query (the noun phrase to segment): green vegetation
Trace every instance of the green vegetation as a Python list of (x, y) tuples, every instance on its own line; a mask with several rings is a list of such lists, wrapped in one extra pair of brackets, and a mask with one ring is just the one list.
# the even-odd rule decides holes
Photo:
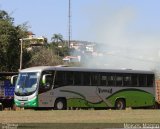
[(0, 9), (0, 63), (1, 61), (0, 67), (0, 71), (17, 71), (17, 70), (19, 66), (17, 65), (19, 61), (20, 49), (19, 42), (18, 38), (19, 39), (24, 34), (22, 29), (21, 26), (14, 26), (14, 19), (10, 17), (7, 13), (8, 12), (2, 11)]
[(29, 67), (34, 66), (41, 66), (45, 65), (52, 66), (63, 64), (62, 58), (59, 56), (55, 54), (55, 51), (48, 47), (49, 48), (45, 47), (43, 47), (41, 48), (36, 51), (32, 52), (32, 56), (28, 64)]
[(61, 42), (65, 42), (63, 40), (63, 36), (60, 34), (53, 34), (52, 38), (51, 39), (52, 41), (56, 43)]
[[(26, 23), (19, 25), (16, 26), (14, 23), (14, 18), (10, 17), (6, 11), (2, 10), (0, 10), (0, 63), (0, 71), (6, 72), (9, 71), (18, 71), (19, 67), (20, 57), (20, 39), (27, 38), (28, 34), (28, 27)], [(45, 40), (45, 45), (40, 47), (33, 47), (31, 51), (26, 50), (30, 47), (30, 41), (27, 40), (23, 41), (23, 59), (22, 64), (23, 68), (34, 66), (47, 65), (63, 65), (63, 61), (62, 60), (64, 57), (69, 55), (71, 50), (68, 48), (67, 44), (65, 44), (63, 37), (61, 34), (53, 34), (52, 38), (51, 39), (52, 43), (47, 43), (47, 40)], [(31, 41), (37, 40), (34, 42), (41, 42), (38, 40), (34, 39)], [(75, 64), (71, 64), (72, 66)]]

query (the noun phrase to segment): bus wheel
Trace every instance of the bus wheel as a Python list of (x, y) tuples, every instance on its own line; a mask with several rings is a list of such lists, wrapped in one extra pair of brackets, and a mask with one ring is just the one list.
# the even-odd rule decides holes
[(59, 110), (66, 110), (67, 108), (67, 106), (66, 99), (62, 99), (64, 98), (60, 99), (62, 98), (58, 99), (55, 101), (54, 109)]
[(117, 99), (115, 104), (115, 108), (118, 110), (124, 110), (126, 108), (126, 104), (124, 99)]

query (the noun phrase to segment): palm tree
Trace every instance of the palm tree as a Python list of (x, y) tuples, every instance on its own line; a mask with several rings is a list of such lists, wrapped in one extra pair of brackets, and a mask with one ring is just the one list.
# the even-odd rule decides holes
[(58, 34), (53, 34), (52, 39), (51, 37), (51, 41), (56, 42), (57, 43), (61, 41), (61, 42), (65, 42), (63, 41), (63, 37), (60, 33)]

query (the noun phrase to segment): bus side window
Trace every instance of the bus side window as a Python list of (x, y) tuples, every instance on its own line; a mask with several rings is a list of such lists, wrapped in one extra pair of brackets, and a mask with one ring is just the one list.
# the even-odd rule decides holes
[(85, 73), (82, 73), (82, 78), (83, 82), (82, 85), (85, 86), (90, 86), (91, 84), (91, 73), (87, 72), (83, 72)]
[(91, 73), (91, 85), (94, 86), (98, 86), (99, 84), (99, 74), (97, 73)]
[(46, 78), (46, 84), (43, 84), (43, 88), (46, 90), (47, 90), (51, 89), (53, 81), (53, 76), (52, 75), (48, 75)]
[(102, 86), (106, 86), (107, 84), (107, 77), (105, 73), (103, 73), (102, 75), (101, 73), (100, 80), (100, 85)]
[[(46, 71), (47, 72), (43, 72), (40, 80), (39, 89), (39, 93), (43, 93), (50, 90), (52, 87), (54, 75), (53, 73), (49, 73)], [(49, 74), (51, 75), (46, 76), (46, 84), (43, 84), (42, 80), (43, 82), (42, 76), (43, 78), (43, 75), (47, 74), (45, 75)]]
[(55, 82), (54, 87), (54, 88), (62, 86), (64, 86), (66, 82), (65, 79), (65, 72), (63, 71), (57, 71), (56, 73), (55, 80), (54, 84)]
[(74, 80), (73, 72), (66, 72), (66, 85), (71, 85), (72, 87), (73, 84), (73, 80), (74, 82), (73, 78)]
[(122, 75), (118, 75), (117, 73), (116, 78), (116, 86), (123, 86), (123, 76)]
[(131, 74), (131, 86), (135, 86), (134, 87), (138, 86), (138, 76), (133, 74), (132, 76)]
[(79, 86), (82, 85), (82, 73), (80, 72), (74, 72), (74, 84), (75, 86)]
[(123, 80), (123, 85), (128, 87), (131, 86), (131, 76), (129, 75), (124, 75)]
[(139, 75), (139, 86), (141, 87), (146, 86), (147, 80), (146, 79), (146, 75)]
[(108, 77), (108, 86), (115, 86), (115, 75), (113, 74), (109, 74)]
[(154, 75), (147, 75), (147, 86), (149, 87), (153, 87), (154, 83)]

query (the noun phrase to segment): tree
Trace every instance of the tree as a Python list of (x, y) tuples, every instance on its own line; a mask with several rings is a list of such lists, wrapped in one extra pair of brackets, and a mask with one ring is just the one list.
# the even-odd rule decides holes
[(19, 61), (20, 49), (19, 40), (23, 35), (24, 37), (23, 29), (19, 26), (14, 26), (13, 22), (14, 20), (13, 18), (9, 16), (7, 12), (0, 10), (0, 71), (17, 71), (19, 67)]
[(63, 47), (58, 47), (58, 44), (56, 44), (53, 42), (49, 44), (48, 47), (54, 51), (56, 55), (57, 55), (63, 58), (64, 57), (69, 55), (69, 48), (65, 46)]
[(14, 19), (15, 18), (10, 17), (6, 11), (2, 10), (0, 10), (0, 20), (6, 21), (12, 23), (13, 23)]
[(37, 48), (37, 51), (34, 51), (31, 59), (28, 65), (31, 67), (32, 66), (52, 66), (59, 65), (63, 64), (63, 62), (61, 58), (55, 54), (55, 53), (52, 49), (45, 47), (41, 47), (43, 48), (39, 48), (39, 51)]
[(52, 38), (51, 39), (52, 41), (49, 45), (50, 48), (55, 51), (55, 54), (63, 58), (63, 57), (68, 56), (70, 52), (69, 53), (70, 50), (67, 45), (64, 45), (64, 42), (63, 37), (60, 33), (58, 34), (53, 34)]
[(0, 63), (1, 61), (0, 67), (1, 71), (13, 71), (18, 68), (17, 65), (18, 61), (17, 59), (19, 56), (19, 52), (18, 35), (16, 29), (8, 22), (0, 20), (0, 29), (1, 27), (0, 32)]
[(63, 41), (63, 37), (60, 33), (58, 34), (53, 34), (52, 39), (51, 37), (51, 41), (55, 42), (56, 43), (61, 42), (65, 42)]

